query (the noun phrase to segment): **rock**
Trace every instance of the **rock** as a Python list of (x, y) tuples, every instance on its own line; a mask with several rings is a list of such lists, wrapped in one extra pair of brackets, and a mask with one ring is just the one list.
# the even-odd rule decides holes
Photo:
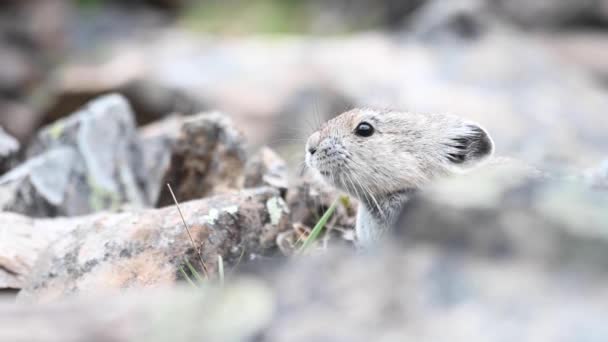
[(144, 125), (163, 118), (168, 115), (176, 113), (183, 114), (189, 114), (198, 112), (206, 108), (198, 99), (190, 95), (188, 91), (174, 88), (169, 85), (147, 77), (146, 61), (131, 55), (121, 56), (102, 65), (69, 65), (58, 71), (58, 78), (49, 86), (53, 94), (51, 98), (42, 110), (47, 124), (55, 121), (70, 114), (93, 99), (108, 93), (117, 92), (126, 97), (131, 105), (138, 125)]
[[(290, 219), (292, 223), (292, 229), (281, 233), (278, 237), (277, 243), (282, 252), (286, 255), (291, 255), (297, 248), (297, 242), (303, 241), (334, 201), (340, 198), (340, 193), (314, 180), (310, 174), (306, 173), (289, 188), (286, 199), (290, 212)], [(354, 240), (354, 231), (357, 203), (355, 199), (341, 200), (341, 205), (338, 205), (334, 213), (325, 226), (324, 233), (320, 239), (322, 249), (326, 249), (329, 245), (347, 245), (351, 247)]]
[(591, 1), (547, 0), (529, 1), (521, 0), (499, 0), (492, 3), (496, 11), (519, 25), (526, 27), (551, 29), (551, 28), (572, 26), (573, 25), (588, 26), (608, 23), (608, 4), (605, 0)]
[[(227, 285), (223, 288), (208, 286), (198, 289), (193, 288), (165, 289), (131, 291), (128, 295), (98, 296), (97, 299), (83, 300), (78, 298), (42, 305), (15, 305), (0, 301), (0, 315), (3, 319), (0, 323), (0, 337), (2, 341), (61, 342), (72, 342), (93, 341), (100, 342), (155, 341), (168, 340), (181, 342), (192, 341), (250, 341), (272, 318), (275, 307), (275, 299), (271, 290), (267, 285), (256, 279), (244, 280), (237, 284)], [(104, 309), (93, 313), (89, 311), (95, 307)], [(210, 321), (201, 317), (214, 317)], [(72, 327), (63, 326), (70, 321)], [(24, 329), (22, 324), (27, 325), (30, 329)]]
[(15, 47), (5, 46), (0, 41), (0, 65), (3, 65), (0, 69), (0, 95), (11, 97), (18, 97), (31, 88), (36, 82), (40, 81), (40, 72), (34, 62), (32, 57), (27, 55), (24, 51)]
[(16, 164), (16, 160), (20, 147), (19, 142), (14, 138), (3, 130), (0, 125), (0, 176), (10, 169)]
[[(51, 150), (31, 159), (0, 177), (0, 208), (4, 211), (10, 211), (40, 217), (59, 215), (65, 213), (67, 208), (64, 204), (68, 204), (72, 212), (86, 211), (81, 207), (87, 206), (87, 202), (81, 202), (73, 200), (79, 193), (73, 193), (75, 184), (70, 184), (70, 178), (73, 174), (74, 164), (79, 156), (73, 148), (62, 147)], [(67, 203), (68, 199), (75, 203)]]
[[(539, 35), (541, 41), (559, 57), (567, 62), (578, 66), (586, 70), (604, 84), (608, 84), (608, 39), (602, 31), (589, 31), (565, 32), (561, 32), (558, 34), (549, 34)], [(608, 8), (608, 0), (606, 3)]]
[(605, 159), (599, 166), (587, 170), (583, 173), (582, 177), (591, 187), (604, 190), (608, 190), (608, 159)]
[[(246, 162), (246, 154), (244, 138), (240, 132), (234, 128), (230, 119), (219, 112), (198, 114), (186, 120), (182, 127), (181, 134), (173, 149), (169, 168), (164, 175), (162, 184), (171, 184), (179, 201), (185, 201), (231, 191), (242, 188), (244, 180), (243, 173)], [(157, 203), (159, 207), (171, 205), (175, 202), (167, 191), (161, 192), (161, 194)]]
[(135, 169), (143, 185), (147, 203), (157, 203), (159, 197), (162, 191), (165, 191), (167, 185), (162, 182), (166, 172), (169, 168), (171, 157), (171, 153), (179, 138), (181, 129), (184, 122), (184, 117), (173, 115), (142, 127), (139, 131), (139, 137), (141, 154), (140, 156), (141, 160), (136, 164), (141, 166)]
[(482, 0), (455, 0), (448, 3), (437, 0), (429, 1), (423, 6), (417, 12), (407, 24), (407, 28), (406, 34), (424, 42), (442, 43), (458, 40), (464, 42), (482, 38), (483, 36), (491, 31), (501, 22), (499, 18), (491, 13), (488, 7), (488, 1)]
[[(562, 212), (562, 204), (571, 205), (580, 199), (592, 199), (594, 192), (570, 183), (538, 185), (526, 177), (509, 178), (504, 175), (480, 174), (473, 182), (495, 187), (471, 187), (471, 181), (465, 178), (453, 180), (438, 189), (431, 189), (414, 202), (416, 210), (407, 214), (407, 219), (424, 219), (417, 228), (428, 228), (402, 232), (374, 253), (354, 253), (336, 249), (323, 256), (294, 258), (282, 265), (244, 276), (228, 278), (223, 290), (211, 285), (196, 289), (161, 289), (106, 295), (96, 294), (99, 298), (72, 298), (68, 301), (26, 306), (0, 305), (0, 340), (68, 341), (75, 340), (124, 341), (149, 341), (151, 337), (176, 341), (208, 340), (279, 341), (308, 341), (321, 339), (327, 341), (501, 341), (510, 340), (543, 342), (603, 340), (608, 331), (603, 317), (607, 306), (606, 230), (596, 231), (608, 222), (595, 220), (605, 214), (605, 207), (585, 202), (585, 220), (561, 220), (570, 213), (582, 213), (576, 208)], [(496, 248), (486, 249), (491, 236), (520, 244), (509, 243), (515, 252), (495, 254)], [(584, 228), (589, 222), (591, 231), (567, 231), (566, 227)], [(560, 192), (560, 186), (577, 188), (580, 192)], [(527, 220), (534, 211), (546, 220)], [(491, 212), (506, 209), (503, 219)], [(53, 329), (52, 338), (38, 332)], [(466, 235), (458, 239), (452, 229)], [(597, 253), (597, 258), (577, 257)], [(584, 263), (571, 262), (566, 255)]]
[(416, 196), (405, 206), (398, 231), (406, 244), (432, 244), (447, 250), (461, 251), (475, 255), (502, 260), (521, 258), (534, 260), (539, 263), (564, 268), (575, 264), (578, 271), (583, 272), (590, 268), (595, 272), (608, 271), (608, 234), (608, 210), (608, 192), (593, 189), (588, 185), (577, 180), (563, 180), (529, 177), (508, 169), (481, 170), (472, 175), (450, 179), (438, 182)]
[(81, 215), (105, 209), (117, 208), (125, 202), (139, 207), (146, 204), (136, 176), (133, 156), (137, 151), (137, 136), (131, 111), (125, 99), (118, 95), (109, 95), (92, 102), (69, 118), (57, 122), (41, 130), (28, 149), (26, 154), (32, 159), (0, 178), (0, 191), (4, 192), (2, 208), (31, 216)]
[[(608, 305), (605, 289), (608, 282), (606, 208), (608, 195), (576, 182), (532, 177), (524, 170), (495, 168), (442, 181), (414, 196), (403, 216), (404, 225), (388, 243), (370, 254), (334, 249), (322, 255), (293, 258), (285, 263), (227, 279), (222, 291), (211, 282), (200, 289), (160, 289), (104, 294), (99, 291), (83, 292), (93, 275), (105, 269), (106, 261), (99, 264), (89, 263), (88, 281), (77, 282), (81, 294), (95, 294), (98, 298), (72, 298), (68, 301), (20, 306), (0, 305), (0, 339), (49, 341), (36, 333), (45, 327), (54, 327), (57, 339), (67, 342), (75, 331), (79, 340), (122, 341), (145, 341), (151, 336), (179, 341), (204, 340), (308, 341), (322, 338), (329, 341), (411, 340), (422, 341), (458, 340), (467, 341), (502, 341), (513, 338), (523, 341), (587, 340), (608, 335), (603, 315)], [(75, 230), (62, 244), (73, 246), (66, 265), (81, 264), (71, 272), (76, 275), (85, 270), (90, 254), (102, 257), (110, 248), (115, 250), (107, 259), (124, 260), (113, 245), (116, 240), (136, 242), (128, 250), (137, 250), (137, 241), (124, 234), (120, 222), (131, 221), (126, 217), (114, 216), (94, 222), (88, 230), (111, 242), (104, 244), (86, 239), (77, 248), (71, 244), (79, 230)], [(138, 218), (155, 224), (161, 236), (175, 236), (179, 222), (174, 207), (141, 213)], [(196, 206), (216, 199), (183, 203), (188, 222), (199, 222)], [(146, 282), (140, 267), (122, 265), (114, 274), (134, 271), (130, 279)], [(271, 192), (261, 202), (280, 198), (277, 190), (248, 190)], [(121, 322), (131, 329), (108, 329), (108, 322)], [(180, 257), (176, 261), (154, 260), (160, 264), (175, 267)], [(206, 244), (221, 245), (209, 236)], [(153, 235), (146, 229), (148, 240), (154, 241)], [(193, 234), (199, 243), (202, 234)], [(42, 257), (40, 263), (54, 259)], [(41, 329), (23, 329), (35, 326)], [(219, 221), (230, 217), (226, 214)]]
[(100, 216), (95, 216), (72, 218), (40, 219), (34, 219), (11, 213), (0, 213), (0, 289), (19, 289), (23, 287), (25, 279), (30, 276), (31, 270), (40, 253), (46, 249), (54, 240), (67, 234), (78, 226), (88, 224)]
[(309, 10), (314, 10), (317, 14), (312, 24), (314, 28), (321, 27), (326, 30), (341, 32), (355, 29), (386, 28), (398, 28), (406, 22), (426, 0), (384, 0), (380, 1), (362, 0), (340, 0), (331, 2), (317, 1), (311, 1), (307, 3)]
[(249, 188), (263, 186), (268, 186), (276, 188), (282, 192), (283, 197), (288, 187), (288, 171), (286, 163), (282, 160), (280, 156), (271, 149), (267, 147), (262, 147), (259, 151), (248, 160), (244, 170), (244, 187)]
[[(59, 239), (43, 252), (30, 272), (24, 288), (20, 293), (21, 300), (41, 302), (55, 300), (71, 294), (96, 294), (104, 290), (149, 287), (160, 287), (172, 284), (181, 276), (180, 270), (187, 258), (204, 275), (194, 246), (175, 206), (162, 209), (106, 215), (86, 224)], [(277, 190), (269, 188), (258, 188), (239, 193), (214, 197), (208, 199), (181, 203), (181, 208), (196, 248), (200, 248), (203, 260), (210, 277), (217, 275), (218, 256), (222, 256), (226, 268), (232, 266), (242, 258), (248, 260), (276, 253), (275, 235), (288, 225), (287, 209)]]
[(42, 114), (38, 112), (31, 106), (20, 101), (4, 99), (0, 97), (0, 125), (10, 134), (16, 138), (19, 142), (24, 143), (30, 140), (36, 129), (43, 120)]

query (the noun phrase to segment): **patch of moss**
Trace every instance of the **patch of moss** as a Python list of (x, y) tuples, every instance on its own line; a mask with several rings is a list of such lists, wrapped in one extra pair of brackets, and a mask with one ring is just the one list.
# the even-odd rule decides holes
[(63, 132), (64, 126), (62, 122), (60, 121), (59, 121), (55, 123), (49, 128), (49, 134), (52, 140), (56, 140), (59, 139), (59, 138)]

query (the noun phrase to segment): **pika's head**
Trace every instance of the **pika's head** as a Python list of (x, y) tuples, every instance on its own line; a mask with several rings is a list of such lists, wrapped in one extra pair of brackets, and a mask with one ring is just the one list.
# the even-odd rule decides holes
[(355, 109), (344, 113), (326, 123), (317, 131), (310, 136), (306, 145), (306, 164), (312, 169), (317, 171), (326, 181), (360, 199), (367, 194), (382, 196), (404, 190), (416, 189), (438, 176), (470, 169), (474, 167), (492, 155), (494, 147), (492, 140), (486, 131), (478, 125), (455, 116), (432, 114), (428, 115), (366, 109)]

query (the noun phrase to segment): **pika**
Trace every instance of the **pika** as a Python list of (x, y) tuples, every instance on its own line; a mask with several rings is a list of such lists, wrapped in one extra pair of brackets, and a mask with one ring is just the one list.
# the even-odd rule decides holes
[(309, 137), (306, 144), (306, 164), (327, 182), (359, 200), (356, 228), (357, 245), (361, 247), (372, 246), (393, 226), (405, 204), (414, 192), (439, 177), (466, 171), (476, 167), (489, 158), (494, 153), (494, 143), (488, 133), (479, 124), (451, 115), (410, 113), (386, 110), (364, 109), (352, 109), (328, 121)]

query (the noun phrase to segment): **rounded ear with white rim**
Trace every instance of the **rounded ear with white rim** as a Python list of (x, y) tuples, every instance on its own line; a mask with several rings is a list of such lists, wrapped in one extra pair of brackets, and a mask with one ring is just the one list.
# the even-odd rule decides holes
[(466, 170), (477, 166), (482, 162), (489, 158), (494, 153), (494, 142), (486, 131), (481, 127), (475, 123), (467, 122), (464, 129), (450, 137), (447, 147), (446, 155), (449, 163), (458, 169)]

